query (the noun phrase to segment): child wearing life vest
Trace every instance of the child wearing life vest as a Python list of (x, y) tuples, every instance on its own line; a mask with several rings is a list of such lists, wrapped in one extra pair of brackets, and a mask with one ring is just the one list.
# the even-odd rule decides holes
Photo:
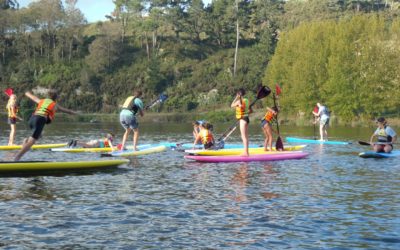
[(8, 123), (10, 126), (10, 132), (8, 146), (14, 145), (14, 140), (16, 132), (16, 125), (17, 119), (22, 120), (23, 119), (18, 116), (17, 96), (13, 93), (13, 88), (9, 88), (4, 91), (9, 97), (9, 99), (7, 103), (6, 108), (8, 112)]
[(249, 152), (248, 147), (249, 147), (248, 132), (248, 126), (250, 122), (249, 117), (249, 115), (252, 111), (250, 107), (249, 106), (249, 101), (245, 96), (245, 91), (242, 87), (237, 91), (236, 96), (231, 105), (232, 108), (235, 108), (236, 114), (236, 118), (239, 122), (240, 131), (244, 149), (242, 156), (249, 156)]
[(264, 150), (267, 151), (268, 151), (268, 145), (270, 150), (272, 151), (272, 143), (273, 139), (272, 132), (276, 133), (277, 132), (273, 130), (272, 125), (273, 120), (275, 119), (278, 113), (278, 109), (277, 107), (273, 107), (271, 108), (267, 107), (267, 109), (266, 113), (261, 121), (261, 127), (264, 133), (265, 137), (264, 146)]
[[(390, 153), (393, 149), (393, 143), (395, 143), (397, 138), (397, 134), (396, 133), (392, 128), (387, 125), (387, 122), (384, 117), (381, 117), (377, 119), (376, 123), (378, 124), (378, 128), (376, 130), (372, 135), (370, 139), (370, 143), (372, 146), (374, 151), (377, 152), (381, 152)], [(373, 143), (373, 141), (375, 137), (379, 138), (377, 143)]]
[(206, 122), (203, 123), (199, 125), (200, 130), (197, 135), (194, 142), (193, 146), (193, 150), (200, 141), (202, 145), (203, 144), (205, 149), (209, 149), (210, 148), (214, 145), (215, 141), (211, 130), (212, 126), (212, 125)]
[(25, 139), (21, 149), (15, 156), (14, 160), (17, 161), (32, 147), (41, 136), (43, 130), (46, 124), (50, 124), (54, 119), (56, 111), (58, 111), (70, 114), (77, 114), (77, 112), (63, 107), (56, 103), (58, 96), (57, 92), (54, 90), (49, 90), (47, 98), (43, 99), (38, 98), (29, 91), (25, 93), (26, 96), (37, 104), (36, 109), (30, 118), (28, 123), (32, 131), (32, 135), (29, 138)]
[(112, 151), (114, 151), (113, 142), (114, 138), (114, 134), (110, 133), (107, 133), (105, 137), (101, 139), (97, 140), (91, 140), (87, 142), (81, 142), (78, 140), (71, 140), (68, 144), (69, 147), (74, 147), (79, 146), (85, 148), (103, 148), (110, 147)]

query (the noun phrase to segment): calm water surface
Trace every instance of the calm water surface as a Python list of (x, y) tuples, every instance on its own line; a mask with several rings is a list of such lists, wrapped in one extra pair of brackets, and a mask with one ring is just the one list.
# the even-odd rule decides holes
[[(369, 148), (353, 144), (347, 146), (309, 145), (305, 150), (311, 154), (307, 159), (276, 162), (205, 164), (185, 161), (181, 152), (169, 150), (163, 153), (132, 158), (130, 163), (114, 170), (29, 177), (2, 177), (0, 184), (0, 248), (5, 249), (61, 249), (219, 249), (400, 249), (400, 164), (398, 159), (362, 159), (356, 155)], [(72, 138), (85, 140), (94, 139), (111, 130), (116, 132), (120, 141), (123, 132), (118, 123), (100, 124), (81, 123), (77, 124), (56, 123), (47, 127), (42, 143), (54, 143), (65, 142)], [(141, 143), (149, 143), (162, 141), (179, 142), (191, 141), (190, 124), (141, 124)], [(29, 152), (23, 160), (83, 160), (100, 159), (99, 154), (76, 154), (54, 153), (43, 150)], [(332, 139), (351, 141), (368, 140), (374, 128), (348, 128), (332, 127), (331, 132)], [(313, 137), (313, 127), (281, 127), (283, 136)], [(251, 138), (253, 142), (262, 142), (258, 124), (251, 127)], [(6, 144), (9, 128), (1, 124), (0, 144)], [(29, 132), (19, 124), (18, 141)], [(230, 124), (215, 126), (220, 135)], [(10, 158), (14, 152), (0, 152), (2, 159)], [(237, 132), (230, 137), (229, 142), (240, 142)]]

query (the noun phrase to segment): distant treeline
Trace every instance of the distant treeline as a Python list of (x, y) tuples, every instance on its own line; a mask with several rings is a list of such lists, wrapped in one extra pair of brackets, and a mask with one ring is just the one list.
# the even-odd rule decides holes
[(19, 8), (17, 0), (0, 0), (0, 80), (2, 88), (14, 87), (17, 94), (22, 95), (27, 89), (34, 89), (39, 93), (48, 87), (60, 90), (63, 106), (88, 112), (116, 112), (120, 103), (138, 87), (144, 91), (146, 100), (150, 101), (162, 93), (167, 93), (169, 98), (158, 111), (182, 111), (219, 109), (230, 105), (235, 88), (244, 87), (251, 92), (261, 83), (272, 86), (279, 82), (283, 92), (279, 102), (286, 113), (310, 112), (316, 101), (325, 102), (336, 115), (348, 120), (360, 117), (370, 117), (380, 114), (396, 113), (400, 106), (399, 90), (400, 28), (400, 1), (354, 0), (310, 0), (306, 1), (252, 0), (215, 0), (205, 7), (202, 0), (114, 0), (115, 7), (107, 17), (109, 21), (88, 24), (80, 10), (76, 8), (77, 0), (66, 0), (64, 5), (60, 0), (41, 0), (33, 2), (26, 8)]

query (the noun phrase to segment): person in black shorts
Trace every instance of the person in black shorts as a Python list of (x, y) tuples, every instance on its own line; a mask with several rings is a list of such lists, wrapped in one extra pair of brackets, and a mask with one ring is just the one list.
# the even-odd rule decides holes
[(33, 101), (37, 103), (37, 106), (29, 121), (29, 126), (33, 132), (31, 136), (25, 140), (21, 150), (15, 155), (14, 161), (19, 161), (24, 154), (32, 147), (41, 136), (43, 130), (45, 125), (51, 123), (54, 119), (56, 111), (58, 111), (70, 114), (77, 114), (77, 112), (62, 107), (56, 103), (58, 96), (57, 92), (54, 90), (49, 90), (48, 94), (48, 98), (40, 99), (34, 95), (30, 92), (26, 92), (25, 95)]

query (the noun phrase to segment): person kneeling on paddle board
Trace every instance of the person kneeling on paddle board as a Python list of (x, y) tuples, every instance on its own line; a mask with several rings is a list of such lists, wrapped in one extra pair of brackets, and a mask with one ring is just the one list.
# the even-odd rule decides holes
[(200, 142), (203, 144), (205, 149), (209, 149), (213, 147), (215, 143), (214, 137), (211, 131), (212, 125), (206, 122), (199, 125), (200, 129), (200, 130), (196, 137), (193, 145), (193, 149), (195, 149), (195, 146)]
[(29, 126), (33, 132), (33, 133), (29, 138), (25, 139), (21, 149), (16, 155), (14, 159), (16, 161), (20, 160), (20, 159), (36, 142), (40, 138), (45, 125), (51, 123), (54, 119), (56, 111), (58, 111), (70, 114), (79, 114), (72, 110), (61, 107), (60, 105), (56, 103), (58, 96), (57, 92), (54, 90), (49, 90), (48, 94), (48, 98), (40, 99), (34, 95), (30, 92), (26, 92), (25, 95), (33, 101), (37, 103), (36, 109), (32, 115), (29, 120)]
[[(377, 119), (376, 123), (378, 124), (378, 128), (376, 130), (372, 135), (370, 140), (370, 144), (372, 145), (374, 151), (377, 152), (383, 152), (388, 153), (392, 151), (393, 149), (393, 143), (395, 143), (397, 136), (396, 132), (390, 127), (387, 124), (387, 122), (384, 117), (381, 117)], [(374, 137), (378, 137), (378, 143), (373, 143)]]
[(252, 111), (249, 105), (249, 101), (248, 99), (244, 97), (245, 93), (245, 89), (241, 88), (236, 92), (236, 96), (231, 105), (232, 108), (235, 108), (236, 112), (236, 119), (239, 121), (241, 136), (243, 142), (244, 150), (242, 156), (249, 156), (249, 152), (248, 147), (249, 147), (248, 132), (248, 126), (250, 122), (249, 117), (249, 115)]
[(139, 126), (136, 115), (139, 113), (140, 117), (144, 115), (143, 111), (144, 107), (142, 100), (140, 98), (142, 95), (142, 91), (138, 90), (134, 92), (134, 95), (127, 98), (122, 106), (122, 110), (120, 113), (120, 123), (125, 130), (122, 141), (121, 145), (121, 149), (124, 150), (125, 148), (125, 144), (130, 132), (133, 131), (133, 146), (134, 150), (138, 150), (137, 145), (139, 134), (139, 130), (138, 126)]
[(317, 103), (318, 108), (318, 112), (315, 112), (315, 109), (312, 113), (317, 117), (315, 123), (318, 119), (320, 123), (320, 141), (328, 140), (328, 136), (327, 129), (329, 126), (330, 115), (329, 112), (328, 108), (320, 103)]
[[(274, 129), (273, 131), (272, 124), (273, 120), (275, 119), (278, 113), (278, 109), (277, 107), (273, 107), (271, 108), (267, 107), (267, 111), (265, 115), (261, 121), (261, 127), (263, 131), (265, 136), (264, 147), (264, 151), (273, 151), (272, 150), (272, 143), (273, 139), (272, 132), (277, 133)], [(269, 146), (269, 150), (268, 149), (268, 145)]]
[(69, 147), (73, 147), (80, 146), (84, 148), (103, 148), (110, 147), (112, 151), (114, 151), (113, 142), (114, 138), (114, 134), (110, 133), (107, 133), (105, 137), (103, 139), (95, 140), (91, 140), (87, 142), (81, 142), (78, 140), (71, 140), (68, 144)]

